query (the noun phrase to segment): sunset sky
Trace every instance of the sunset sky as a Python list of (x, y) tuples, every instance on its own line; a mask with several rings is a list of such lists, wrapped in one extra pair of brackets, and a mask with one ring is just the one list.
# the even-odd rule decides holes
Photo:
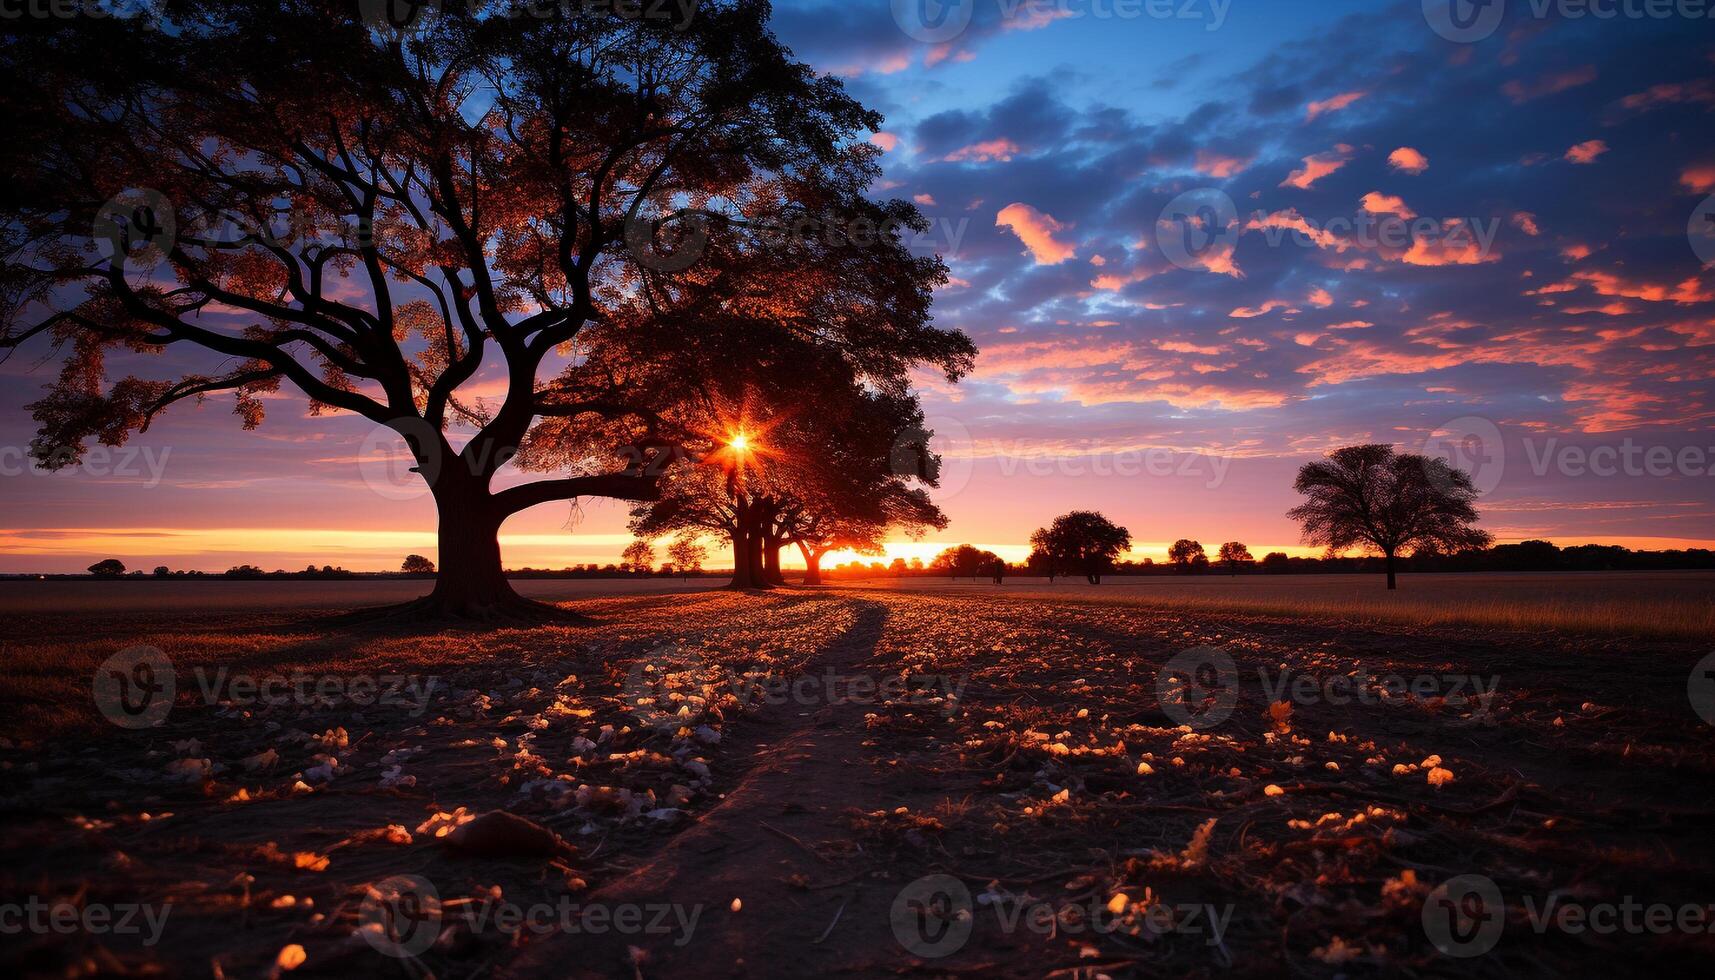
[[(924, 378), (925, 403), (949, 465), (939, 500), (953, 526), (894, 554), (923, 555), (965, 541), (1022, 559), (1028, 533), (1070, 508), (1097, 508), (1132, 531), (1138, 554), (1158, 559), (1173, 538), (1246, 541), (1253, 552), (1298, 549), (1290, 482), (1298, 465), (1337, 445), (1375, 441), (1451, 455), (1485, 489), (1483, 526), (1500, 538), (1675, 547), (1715, 543), (1715, 265), (1715, 117), (1715, 21), (1534, 18), (1532, 5), (1514, 2), (1493, 35), (1467, 45), (1438, 36), (1420, 0), (974, 1), (970, 25), (947, 41), (921, 41), (902, 29), (885, 0), (779, 0), (775, 30), (795, 52), (883, 113), (884, 195), (915, 199), (934, 229), (918, 246), (944, 255), (954, 279), (938, 293), (936, 322), (966, 330), (981, 350), (975, 373), (955, 388)], [(29, 472), (21, 455), (35, 429), (25, 410), (57, 368), (41, 344), (0, 365), (0, 571), (74, 571), (110, 555), (131, 565), (396, 568), (406, 552), (433, 555), (435, 512), (426, 490), (388, 454), (398, 443), (356, 416), (314, 417), (283, 393), (259, 432), (241, 432), (229, 395), (180, 406), (129, 445), (60, 475)], [(550, 504), (514, 518), (502, 535), (508, 565), (541, 567), (616, 560), (626, 541), (624, 505), (587, 500), (577, 515)], [(109, 368), (163, 378), (210, 361), (182, 353)], [(492, 369), (471, 387), (495, 395), (505, 383)]]

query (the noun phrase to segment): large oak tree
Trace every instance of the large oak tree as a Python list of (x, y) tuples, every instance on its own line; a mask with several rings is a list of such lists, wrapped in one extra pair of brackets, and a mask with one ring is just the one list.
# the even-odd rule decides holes
[[(428, 610), (480, 616), (526, 608), (503, 578), (497, 531), (509, 516), (539, 504), (591, 496), (649, 500), (686, 437), (674, 406), (746, 355), (732, 346), (765, 303), (769, 327), (838, 353), (885, 391), (925, 360), (957, 377), (971, 362), (968, 340), (929, 326), (929, 293), (946, 275), (938, 259), (913, 257), (887, 229), (921, 224), (910, 204), (867, 200), (879, 152), (861, 139), (881, 118), (792, 58), (770, 33), (762, 0), (699, 2), (692, 19), (640, 16), (632, 7), (493, 2), (433, 4), (405, 30), (368, 22), (354, 0), (165, 0), (166, 26), (135, 19), (17, 22), (0, 42), (0, 161), (11, 179), (0, 194), (6, 316), (0, 347), (42, 338), (64, 352), (62, 372), (32, 409), (42, 428), (34, 452), (49, 465), (70, 464), (92, 439), (116, 446), (172, 404), (228, 392), (246, 429), (262, 423), (264, 397), (288, 384), (307, 397), (311, 412), (349, 412), (404, 435), (439, 509), (439, 573)], [(534, 468), (561, 472), (500, 490), (495, 479), (548, 422), (578, 459), (538, 449)], [(204, 364), (172, 380), (110, 375), (146, 354), (200, 350)], [(502, 381), (506, 393), (491, 405), (461, 394), (479, 377)]]

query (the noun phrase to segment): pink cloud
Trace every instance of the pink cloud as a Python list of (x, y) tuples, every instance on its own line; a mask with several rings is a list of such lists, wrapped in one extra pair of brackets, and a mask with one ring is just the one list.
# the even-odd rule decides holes
[(1325, 308), (1332, 305), (1334, 301), (1332, 296), (1327, 289), (1317, 286), (1312, 289), (1309, 294), (1307, 300), (1310, 304), (1319, 308)]
[(1715, 301), (1715, 294), (1696, 277), (1690, 277), (1673, 286), (1628, 281), (1615, 274), (1591, 270), (1574, 272), (1571, 279), (1589, 284), (1599, 295), (1646, 300), (1650, 302), (1672, 302), (1683, 305)]
[(1401, 197), (1381, 194), (1373, 191), (1365, 195), (1360, 202), (1360, 206), (1363, 210), (1372, 214), (1391, 214), (1403, 219), (1410, 219), (1416, 217), (1416, 213), (1406, 205)]
[(921, 193), (913, 196), (913, 200), (918, 204), (924, 206), (935, 206), (937, 203), (933, 195), (926, 193)]
[(1565, 154), (1565, 159), (1575, 164), (1586, 165), (1594, 163), (1597, 158), (1609, 149), (1605, 141), (1597, 139), (1583, 142), (1570, 147)]
[(967, 145), (943, 157), (944, 162), (975, 162), (982, 163), (995, 161), (1009, 162), (1022, 151), (1019, 145), (1009, 139), (999, 138)]
[(1311, 121), (1326, 113), (1343, 110), (1367, 95), (1368, 91), (1356, 90), (1339, 94), (1324, 100), (1310, 102), (1307, 107), (1306, 120)]
[(1715, 104), (1715, 83), (1706, 78), (1684, 83), (1660, 83), (1646, 90), (1621, 99), (1619, 105), (1625, 109), (1635, 111), (1647, 110), (1660, 105), (1681, 103), (1706, 104)]
[(1279, 186), (1309, 189), (1319, 180), (1341, 169), (1350, 159), (1351, 147), (1341, 143), (1334, 151), (1303, 157), (1301, 168), (1293, 170)]
[(1258, 317), (1277, 310), (1283, 309), (1290, 313), (1299, 313), (1298, 309), (1292, 308), (1289, 301), (1272, 299), (1265, 302), (1258, 308), (1240, 307), (1231, 311), (1229, 317), (1245, 319)]
[(1347, 251), (1351, 244), (1326, 230), (1313, 227), (1296, 209), (1289, 209), (1254, 218), (1245, 226), (1246, 230), (1265, 231), (1272, 228), (1298, 232), (1320, 248), (1331, 248), (1339, 252)]
[(1159, 350), (1170, 352), (1206, 355), (1210, 356), (1219, 355), (1227, 352), (1227, 348), (1219, 346), (1201, 346), (1183, 341), (1157, 341), (1156, 346)]
[(885, 152), (890, 152), (897, 148), (899, 141), (898, 135), (890, 132), (880, 131), (869, 136), (869, 142), (879, 147)]
[(1534, 213), (1527, 212), (1517, 212), (1512, 217), (1512, 223), (1526, 234), (1533, 237), (1539, 236), (1541, 232)]
[(1429, 169), (1429, 162), (1427, 157), (1419, 151), (1410, 147), (1400, 147), (1391, 152), (1387, 160), (1392, 168), (1397, 171), (1414, 175), (1422, 174)]
[(1204, 149), (1198, 151), (1194, 166), (1196, 171), (1212, 178), (1221, 179), (1229, 178), (1243, 171), (1251, 163), (1251, 159), (1225, 155)]
[(1680, 183), (1695, 193), (1706, 193), (1715, 188), (1715, 163), (1694, 165), (1684, 170), (1680, 176)]
[(1516, 106), (1517, 105), (1589, 83), (1597, 78), (1597, 70), (1593, 64), (1545, 76), (1528, 83), (1514, 79), (1503, 85), (1502, 90)]
[(1068, 226), (1027, 204), (1015, 202), (1006, 206), (997, 215), (996, 226), (1009, 228), (1024, 244), (1038, 265), (1054, 265), (1075, 257), (1075, 247), (1055, 238), (1056, 233), (1067, 230)]
[[(1405, 264), (1429, 267), (1437, 267), (1459, 265), (1475, 265), (1499, 260), (1501, 256), (1497, 253), (1485, 251), (1473, 236), (1454, 233), (1448, 233), (1438, 238), (1417, 238), (1401, 259)], [(1448, 226), (1457, 226), (1462, 224), (1456, 220), (1448, 222)], [(1445, 231), (1452, 232), (1452, 227), (1448, 227)]]

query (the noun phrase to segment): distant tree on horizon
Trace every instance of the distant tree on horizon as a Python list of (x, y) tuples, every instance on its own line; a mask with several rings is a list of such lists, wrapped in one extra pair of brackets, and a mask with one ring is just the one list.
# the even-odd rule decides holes
[(637, 572), (648, 574), (652, 573), (657, 557), (657, 552), (651, 541), (642, 538), (638, 538), (630, 543), (622, 552), (622, 564)]
[(991, 562), (1000, 561), (999, 557), (992, 552), (969, 544), (963, 544), (943, 550), (929, 565), (930, 571), (938, 571), (954, 578), (967, 577), (976, 578), (991, 566)]
[(1274, 551), (1265, 555), (1261, 562), (1261, 567), (1264, 572), (1276, 574), (1290, 572), (1290, 558), (1285, 552)]
[(1100, 513), (1092, 511), (1073, 511), (1059, 517), (1049, 526), (1034, 531), (1029, 539), (1034, 551), (1046, 555), (1051, 565), (1069, 574), (1082, 574), (1091, 585), (1100, 584), (1101, 577), (1112, 569), (1115, 559), (1130, 548), (1131, 536), (1128, 530), (1113, 523)]
[(1169, 560), (1178, 567), (1182, 574), (1191, 571), (1193, 564), (1199, 559), (1206, 564), (1207, 558), (1204, 548), (1199, 542), (1189, 539), (1179, 539), (1170, 546), (1168, 553)]
[(1493, 536), (1473, 526), (1480, 517), (1474, 505), (1478, 495), (1468, 475), (1439, 459), (1395, 451), (1391, 445), (1368, 444), (1339, 448), (1323, 459), (1302, 466), (1293, 489), (1309, 498), (1287, 514), (1302, 525), (1305, 541), (1335, 552), (1358, 546), (1372, 548), (1383, 556), (1388, 590), (1396, 590), (1396, 557), (1421, 547), (1448, 551), (1487, 548)]
[(669, 559), (683, 581), (691, 574), (700, 572), (707, 557), (707, 549), (697, 537), (689, 535), (679, 535), (668, 545), (667, 552)]
[(1246, 546), (1242, 542), (1231, 541), (1221, 544), (1218, 554), (1219, 559), (1226, 567), (1230, 575), (1237, 575), (1239, 569), (1242, 564), (1249, 563), (1255, 560)]
[(402, 572), (408, 574), (434, 574), (436, 569), (434, 563), (422, 555), (410, 554), (404, 560), (401, 567)]
[(126, 567), (123, 562), (117, 559), (109, 558), (97, 562), (88, 567), (87, 572), (99, 578), (110, 578), (122, 576), (126, 572)]

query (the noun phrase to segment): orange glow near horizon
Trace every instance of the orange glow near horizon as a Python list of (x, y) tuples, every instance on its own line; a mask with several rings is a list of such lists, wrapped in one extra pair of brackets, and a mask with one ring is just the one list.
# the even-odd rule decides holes
[[(42, 530), (0, 528), (0, 573), (79, 571), (100, 558), (117, 557), (133, 568), (149, 569), (157, 564), (216, 572), (234, 564), (251, 563), (267, 569), (333, 564), (359, 571), (394, 571), (405, 554), (418, 553), (437, 561), (435, 533), (431, 528), (361, 530), (345, 528), (229, 526), (200, 528), (158, 527), (89, 527)], [(562, 568), (570, 565), (615, 563), (631, 537), (616, 523), (612, 530), (567, 533), (551, 524), (500, 534), (503, 554), (507, 567)], [(944, 549), (968, 542), (1018, 564), (1030, 553), (1028, 544), (946, 539), (914, 541), (906, 539), (886, 542), (882, 556), (835, 552), (822, 559), (826, 569), (851, 561), (889, 563), (896, 558), (930, 560)], [(1546, 535), (1562, 547), (1593, 541), (1641, 550), (1660, 550), (1715, 546), (1707, 539), (1610, 535)], [(1163, 563), (1169, 541), (1139, 541), (1125, 557), (1138, 562), (1147, 557)], [(1264, 543), (1249, 546), (1258, 559), (1269, 551), (1282, 551), (1292, 556), (1317, 557), (1321, 548)], [(731, 565), (724, 543), (710, 539), (710, 568)], [(797, 549), (786, 549), (781, 555), (788, 568), (803, 566)], [(1497, 535), (1499, 543), (1515, 543), (1521, 536)]]

